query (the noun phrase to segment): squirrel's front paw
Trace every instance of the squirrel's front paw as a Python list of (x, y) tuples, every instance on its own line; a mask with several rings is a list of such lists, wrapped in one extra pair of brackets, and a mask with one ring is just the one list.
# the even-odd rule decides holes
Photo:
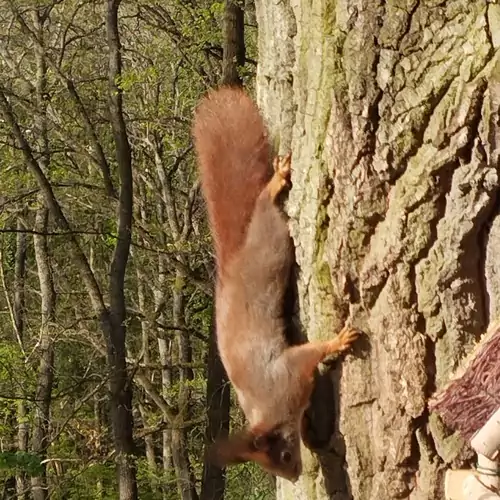
[(328, 357), (345, 351), (350, 348), (352, 344), (361, 334), (359, 330), (355, 328), (346, 326), (335, 336), (335, 338), (327, 342), (325, 355)]
[(286, 154), (288, 155), (282, 156), (276, 156), (273, 161), (273, 167), (275, 172), (282, 180), (282, 185), (284, 186), (288, 185), (290, 181), (291, 171), (291, 153)]
[(351, 344), (361, 335), (361, 331), (355, 328), (349, 326), (345, 326), (339, 333), (337, 337), (339, 344), (339, 351), (344, 351), (351, 347)]
[(267, 186), (267, 189), (272, 200), (275, 200), (282, 190), (291, 186), (290, 178), (291, 172), (291, 153), (289, 153), (285, 156), (276, 156), (273, 161), (274, 174)]

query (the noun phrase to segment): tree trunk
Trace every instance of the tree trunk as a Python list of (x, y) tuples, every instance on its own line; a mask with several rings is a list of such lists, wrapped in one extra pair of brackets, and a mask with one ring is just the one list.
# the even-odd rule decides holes
[[(14, 324), (16, 337), (22, 347), (24, 340), (24, 323), (26, 266), (27, 246), (27, 242), (26, 227), (21, 216), (17, 221), (16, 249), (13, 310)], [(29, 424), (27, 418), (27, 411), (26, 402), (21, 398), (17, 405), (17, 422), (18, 430), (17, 439), (18, 443), (17, 448), (20, 452), (28, 452), (29, 430)], [(18, 500), (26, 500), (29, 489), (25, 471), (19, 471), (16, 476), (16, 492)]]
[[(159, 360), (162, 367), (161, 372), (161, 379), (162, 395), (170, 406), (172, 402), (168, 396), (168, 391), (170, 391), (172, 386), (172, 372), (170, 366), (172, 362), (171, 350), (172, 342), (170, 338), (162, 337), (160, 333), (157, 338), (158, 346)], [(158, 287), (153, 291), (154, 303), (154, 308), (160, 322), (163, 322), (164, 317), (161, 311), (164, 306), (164, 291), (166, 271), (163, 257), (159, 255), (158, 266)], [(163, 474), (167, 479), (173, 469), (172, 452), (172, 443), (171, 430), (167, 428), (162, 433), (162, 456)], [(163, 498), (167, 499), (170, 493), (170, 485), (164, 485), (163, 490)], [(163, 215), (159, 213), (159, 220), (163, 221)]]
[(339, 410), (331, 414), (334, 430), (330, 444), (316, 454), (304, 453), (307, 473), (297, 485), (278, 480), (278, 497), (302, 499), (443, 499), (443, 472), (448, 465), (460, 463), (462, 445), (446, 431), (438, 418), (427, 411), (427, 398), (444, 383), (472, 343), (499, 312), (500, 282), (494, 244), (500, 239), (498, 160), (500, 85), (499, 44), (500, 6), (486, 1), (449, 0), (445, 2), (407, 2), (301, 1), (268, 2), (256, 1), (259, 35), (258, 100), (281, 151), (293, 151), (293, 185), (288, 206), (300, 275), (298, 286), (301, 321), (310, 339), (332, 335), (348, 322), (361, 328), (367, 335), (332, 374)]
[[(54, 376), (54, 350), (51, 335), (51, 328), (55, 321), (56, 303), (56, 294), (54, 286), (52, 268), (48, 245), (48, 240), (45, 234), (48, 230), (49, 212), (44, 203), (43, 196), (39, 195), (38, 199), (40, 207), (37, 211), (35, 219), (35, 233), (33, 237), (35, 257), (37, 266), (41, 297), (41, 319), (40, 334), (38, 342), (39, 365), (35, 398), (32, 443), (32, 451), (42, 459), (46, 457), (47, 449), (50, 443), (49, 436), (50, 409)], [(47, 85), (47, 69), (44, 50), (44, 22), (46, 18), (42, 8), (33, 12), (34, 24), (40, 43), (35, 49), (36, 59), (36, 87), (37, 113), (35, 117), (35, 122), (39, 139), (39, 146), (42, 153), (39, 160), (40, 167), (44, 173), (48, 174), (50, 163), (50, 154), (47, 123), (46, 89)], [(45, 500), (49, 495), (46, 474), (46, 468), (44, 464), (42, 475), (31, 477), (32, 492), (34, 500)]]
[(182, 500), (198, 500), (198, 495), (196, 489), (195, 477), (194, 476), (189, 458), (188, 448), (187, 429), (186, 427), (171, 429), (171, 435), (172, 457), (175, 470), (179, 494), (179, 498)]
[[(34, 235), (34, 247), (39, 279), (41, 295), (41, 323), (38, 350), (40, 356), (34, 413), (34, 418), (32, 442), (32, 451), (42, 459), (46, 458), (46, 450), (50, 443), (49, 438), (50, 409), (54, 374), (54, 352), (51, 334), (51, 327), (55, 320), (56, 293), (55, 293), (47, 241), (47, 237), (43, 235), (47, 230), (49, 211), (43, 206), (36, 212), (35, 231), (40, 234)], [(39, 476), (31, 477), (33, 500), (45, 500), (48, 496), (45, 468), (44, 473)]]
[(107, 20), (106, 24), (109, 50), (108, 85), (109, 109), (120, 182), (118, 213), (117, 241), (110, 269), (110, 312), (102, 317), (103, 328), (106, 333), (108, 360), (110, 371), (111, 417), (118, 467), (119, 500), (134, 500), (138, 498), (135, 463), (133, 457), (134, 453), (132, 403), (132, 384), (127, 373), (126, 358), (126, 331), (125, 276), (130, 250), (133, 210), (132, 156), (123, 113), (123, 92), (118, 84), (122, 73), (121, 47), (118, 26), (118, 10), (121, 0), (107, 0)]
[[(102, 437), (109, 434), (106, 430), (107, 426), (105, 420), (107, 413), (102, 407), (102, 402), (99, 392), (94, 395), (93, 407), (94, 413), (94, 420), (97, 437), (95, 448), (98, 449), (101, 456), (105, 456), (108, 451), (107, 440)], [(96, 479), (96, 500), (104, 499), (105, 495), (104, 486), (101, 476)]]
[[(162, 455), (163, 473), (165, 478), (170, 478), (174, 467), (173, 463), (172, 454), (172, 434), (170, 429), (165, 429), (162, 433)], [(169, 494), (171, 490), (170, 484), (163, 486), (163, 499), (166, 500), (169, 498)]]
[[(194, 377), (193, 370), (188, 366), (192, 361), (192, 350), (190, 337), (186, 327), (185, 314), (185, 276), (183, 271), (177, 270), (172, 291), (172, 312), (173, 324), (177, 332), (175, 346), (171, 341), (159, 337), (158, 342), (162, 374), (163, 397), (169, 406), (177, 406), (174, 428), (165, 430), (163, 434), (163, 460), (164, 470), (168, 478), (172, 465), (174, 469), (179, 495), (183, 500), (198, 500), (194, 473), (190, 460), (188, 446), (188, 426), (184, 425), (190, 418), (190, 385)], [(165, 214), (162, 206), (158, 211), (160, 220), (166, 219), (173, 240), (181, 249), (186, 243), (192, 228), (190, 195), (182, 211), (175, 199), (170, 177), (163, 162), (161, 141), (156, 138), (152, 145), (156, 169), (161, 186), (161, 191)], [(155, 301), (155, 315), (161, 318), (165, 302), (165, 293), (162, 289), (164, 281), (164, 258), (159, 259), (160, 282), (158, 288), (154, 293)], [(174, 381), (178, 386), (178, 395), (177, 400), (174, 404), (167, 395)], [(179, 366), (177, 372), (172, 367), (173, 362)], [(182, 262), (183, 266), (188, 267), (187, 262)], [(165, 491), (164, 499), (170, 492)], [(178, 372), (178, 379), (174, 378)]]
[[(152, 474), (157, 475), (157, 469), (155, 449), (154, 442), (154, 437), (151, 433), (147, 433), (144, 437), (145, 452), (148, 466)], [(138, 407), (141, 417), (142, 422), (145, 429), (147, 428), (147, 413), (145, 408), (143, 404), (139, 403)]]
[[(150, 366), (150, 350), (149, 346), (150, 338), (150, 324), (146, 319), (142, 319), (141, 322), (142, 344), (141, 351), (143, 362), (146, 367)], [(154, 444), (154, 438), (152, 434), (148, 433), (144, 437), (144, 444), (148, 466), (152, 474), (157, 474), (157, 468)], [(147, 310), (146, 302), (145, 289), (144, 285), (147, 281), (147, 279), (141, 271), (142, 270), (137, 269), (138, 299), (139, 309), (144, 315)], [(139, 411), (144, 428), (147, 429), (147, 411), (143, 404), (139, 403), (138, 405)], [(148, 368), (144, 370), (144, 376), (149, 380), (151, 380), (151, 375)]]
[(225, 0), (224, 27), (223, 57), (222, 78), (222, 84), (227, 85), (241, 85), (242, 80), (238, 70), (245, 65), (245, 58), (244, 21), (244, 12), (239, 2), (231, 0)]
[(185, 276), (177, 270), (175, 284), (173, 288), (173, 309), (172, 314), (175, 327), (179, 329), (177, 337), (177, 359), (179, 367), (179, 392), (177, 405), (178, 411), (176, 418), (176, 426), (171, 431), (171, 441), (172, 458), (177, 481), (179, 496), (182, 500), (198, 500), (195, 478), (189, 456), (188, 441), (188, 428), (184, 424), (190, 419), (190, 384), (194, 377), (193, 370), (188, 366), (192, 361), (192, 353), (191, 342), (186, 328), (185, 317)]
[[(217, 437), (224, 437), (228, 435), (230, 418), (230, 388), (226, 373), (219, 355), (216, 341), (215, 318), (215, 313), (212, 318), (212, 325), (208, 347), (207, 364), (207, 421), (207, 427), (205, 433), (205, 438), (207, 446), (211, 445)], [(208, 459), (207, 453), (203, 465), (203, 473), (200, 500), (223, 500), (226, 482), (224, 472)]]

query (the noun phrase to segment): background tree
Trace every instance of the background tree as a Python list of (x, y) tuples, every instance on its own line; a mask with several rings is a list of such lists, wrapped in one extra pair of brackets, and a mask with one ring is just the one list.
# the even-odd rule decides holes
[[(192, 110), (202, 93), (222, 79), (224, 2), (171, 2), (158, 4), (49, 0), (33, 4), (17, 1), (1, 2), (0, 93), (3, 120), (0, 124), (0, 220), (2, 285), (0, 327), (1, 347), (0, 408), (5, 439), (0, 441), (0, 478), (11, 496), (17, 474), (17, 498), (43, 497), (84, 499), (136, 497), (136, 486), (142, 498), (214, 498), (210, 495), (245, 496), (272, 497), (273, 485), (257, 468), (246, 465), (230, 470), (225, 484), (223, 471), (206, 465), (202, 448), (220, 426), (228, 426), (229, 391), (215, 353), (211, 332), (213, 267), (210, 243), (191, 145), (190, 128)], [(247, 60), (238, 60), (237, 78), (251, 85), (255, 63), (255, 24), (245, 31)], [(241, 425), (241, 414), (234, 408), (235, 425)]]
[(223, 57), (222, 76), (222, 84), (231, 85), (242, 85), (241, 70), (244, 66), (246, 53), (245, 47), (244, 30), (244, 6), (236, 1), (225, 0), (224, 19)]
[[(498, 314), (499, 287), (495, 246), (498, 239), (498, 105), (499, 101), (498, 42), (498, 6), (485, 1), (407, 2), (363, 2), (256, 2), (259, 31), (259, 65), (257, 79), (259, 100), (281, 151), (293, 150), (293, 188), (288, 205), (300, 274), (299, 282), (300, 318), (309, 338), (331, 335), (348, 321), (366, 331), (367, 341), (333, 373), (339, 412), (331, 415), (329, 440), (323, 442), (316, 455), (307, 454), (307, 475), (296, 487), (279, 480), (278, 498), (326, 498), (366, 500), (377, 498), (441, 499), (445, 466), (463, 464), (462, 446), (426, 408), (427, 397), (443, 383), (476, 338)], [(325, 432), (312, 421), (313, 431)]]
[[(230, 390), (228, 378), (218, 352), (216, 340), (215, 310), (211, 319), (212, 324), (208, 348), (207, 361), (207, 413), (208, 421), (206, 431), (206, 446), (210, 446), (217, 438), (223, 438), (228, 435), (230, 420)], [(245, 43), (245, 12), (242, 6), (230, 0), (225, 0), (223, 31), (223, 55), (221, 85), (242, 86), (242, 73), (245, 63), (246, 50)], [(226, 484), (225, 471), (208, 460), (208, 455), (204, 462), (201, 496), (201, 500), (214, 500), (224, 498)]]

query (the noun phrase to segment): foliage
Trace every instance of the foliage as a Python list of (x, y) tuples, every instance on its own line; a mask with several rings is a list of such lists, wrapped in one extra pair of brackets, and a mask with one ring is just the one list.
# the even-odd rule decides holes
[[(210, 239), (191, 146), (190, 127), (192, 111), (202, 93), (221, 79), (223, 1), (175, 1), (150, 4), (126, 2), (120, 8), (123, 72), (117, 84), (123, 92), (124, 115), (133, 158), (134, 212), (131, 253), (126, 276), (128, 370), (134, 387), (135, 440), (138, 452), (136, 468), (141, 499), (177, 498), (177, 472), (171, 460), (164, 466), (163, 433), (169, 430), (169, 417), (158, 401), (186, 421), (187, 457), (198, 485), (202, 475), (206, 395), (205, 362), (212, 315), (211, 281), (213, 274)], [(29, 425), (31, 442), (38, 407), (37, 386), (42, 351), (40, 271), (33, 249), (33, 232), (36, 211), (43, 205), (39, 184), (27, 167), (27, 159), (6, 120), (0, 120), (0, 242), (3, 283), (0, 304), (0, 422), (3, 449), (10, 450), (0, 454), (2, 478), (23, 472), (32, 477), (47, 469), (52, 498), (93, 499), (117, 498), (117, 486), (108, 408), (106, 348), (98, 317), (94, 315), (68, 236), (50, 216), (46, 237), (50, 269), (56, 293), (55, 317), (48, 327), (50, 348), (54, 350), (53, 385), (51, 392), (49, 438), (44, 457), (16, 449), (20, 423)], [(5, 95), (34, 160), (40, 164), (107, 302), (110, 265), (117, 240), (117, 202), (104, 185), (106, 164), (115, 190), (119, 187), (118, 165), (109, 117), (107, 45), (104, 4), (85, 0), (22, 2), (0, 2), (0, 28), (5, 35), (0, 53), (0, 89)], [(274, 487), (257, 468), (245, 465), (228, 473), (228, 498), (262, 498)], [(18, 223), (26, 228), (26, 272), (20, 281), (17, 274)], [(17, 294), (23, 292), (22, 328), (17, 332), (13, 315)], [(255, 60), (256, 44), (255, 29), (248, 28), (247, 55)], [(251, 64), (241, 69), (250, 87), (255, 67)], [(145, 457), (148, 445), (156, 458), (154, 465)]]
[(32, 476), (37, 476), (41, 474), (43, 470), (40, 457), (31, 453), (16, 451), (18, 452), (0, 452), (0, 471), (5, 471), (9, 474), (13, 474), (22, 471), (27, 473)]

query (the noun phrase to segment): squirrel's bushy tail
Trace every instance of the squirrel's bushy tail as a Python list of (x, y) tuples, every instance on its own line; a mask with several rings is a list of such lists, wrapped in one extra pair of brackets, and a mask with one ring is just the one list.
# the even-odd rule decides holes
[(193, 136), (199, 164), (202, 188), (206, 202), (214, 243), (217, 262), (220, 270), (243, 244), (256, 200), (271, 176), (269, 157), (270, 150), (265, 125), (256, 105), (244, 91), (237, 88), (224, 87), (210, 92), (202, 100), (196, 109), (193, 127)]

